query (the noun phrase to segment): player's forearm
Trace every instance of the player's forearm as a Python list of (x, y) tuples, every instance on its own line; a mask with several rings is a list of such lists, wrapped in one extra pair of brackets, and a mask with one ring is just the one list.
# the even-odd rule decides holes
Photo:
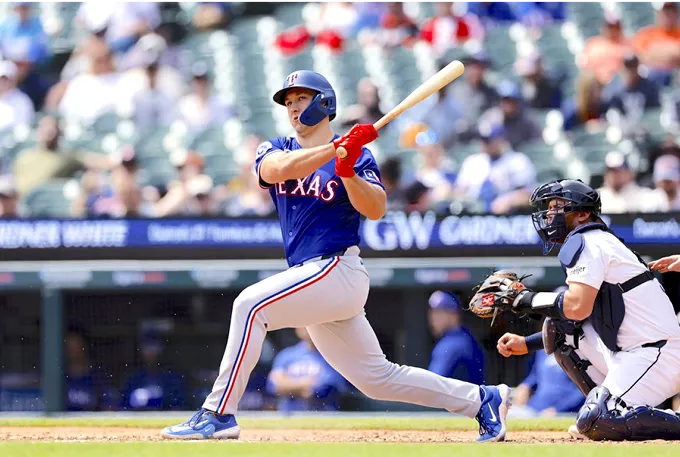
[(349, 199), (352, 205), (356, 210), (369, 219), (374, 220), (378, 220), (384, 215), (386, 207), (386, 194), (379, 186), (372, 184), (362, 179), (355, 175), (351, 178), (341, 178), (347, 191)]
[(272, 373), (271, 380), (277, 395), (287, 395), (300, 396), (305, 389), (309, 388), (310, 382), (307, 378), (297, 379), (292, 378), (282, 373)]
[(262, 164), (260, 172), (261, 178), (266, 182), (272, 184), (283, 182), (287, 180), (305, 178), (335, 157), (335, 147), (331, 142), (318, 147), (302, 149), (286, 153), (280, 152), (265, 158)]

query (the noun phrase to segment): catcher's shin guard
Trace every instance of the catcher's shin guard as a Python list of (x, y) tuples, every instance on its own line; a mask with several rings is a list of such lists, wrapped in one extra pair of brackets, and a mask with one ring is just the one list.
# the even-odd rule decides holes
[(588, 360), (582, 359), (573, 347), (566, 344), (566, 336), (563, 330), (551, 318), (546, 318), (543, 325), (543, 335), (544, 347), (547, 354), (554, 353), (555, 360), (572, 381), (581, 391), (586, 396), (597, 385), (587, 373), (587, 369), (591, 364)]
[[(639, 406), (631, 408), (625, 407), (623, 402), (610, 394), (607, 388), (599, 386), (591, 391), (577, 416), (577, 427), (579, 432), (590, 439), (597, 441), (607, 440), (618, 441), (629, 440), (634, 441), (660, 439), (667, 440), (680, 440), (680, 417), (674, 412), (661, 410), (647, 406)], [(619, 405), (610, 410), (609, 405)]]

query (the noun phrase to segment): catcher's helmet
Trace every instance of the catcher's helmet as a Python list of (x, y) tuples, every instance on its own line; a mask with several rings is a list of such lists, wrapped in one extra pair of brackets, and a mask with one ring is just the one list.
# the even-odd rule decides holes
[[(566, 180), (553, 181), (538, 187), (531, 196), (530, 200), (531, 206), (538, 211), (532, 212), (532, 220), (535, 228), (544, 243), (544, 254), (548, 253), (555, 245), (567, 236), (566, 218), (565, 214), (569, 212), (590, 212), (594, 217), (599, 217), (601, 213), (601, 200), (598, 192), (580, 180), (564, 179)], [(552, 220), (548, 221), (550, 200), (559, 199), (564, 201), (563, 211), (550, 213)]]
[(301, 123), (309, 126), (313, 126), (319, 123), (328, 115), (331, 122), (336, 116), (336, 95), (331, 85), (321, 74), (307, 70), (300, 70), (289, 74), (284, 83), (284, 87), (274, 94), (273, 99), (276, 103), (285, 106), (285, 97), (288, 90), (294, 88), (303, 88), (313, 90), (317, 92), (310, 105), (300, 114), (299, 119)]

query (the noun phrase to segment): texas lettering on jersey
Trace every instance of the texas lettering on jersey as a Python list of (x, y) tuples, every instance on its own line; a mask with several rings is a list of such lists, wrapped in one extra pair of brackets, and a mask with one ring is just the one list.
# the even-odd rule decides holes
[[(263, 142), (257, 149), (255, 160), (255, 172), (262, 187), (268, 189), (279, 216), (288, 264), (292, 266), (311, 258), (344, 250), (359, 243), (359, 233), (360, 215), (351, 203), (341, 178), (335, 174), (335, 161), (331, 160), (305, 178), (293, 179), (278, 183), (267, 183), (261, 178), (260, 167), (266, 157), (273, 152), (280, 151), (286, 154), (295, 154), (301, 147), (295, 138), (281, 137)], [(355, 165), (354, 170), (358, 177), (377, 186), (384, 187), (380, 181), (380, 173), (376, 162), (368, 148), (363, 148), (362, 153)]]
[(292, 180), (275, 184), (276, 196), (288, 196), (311, 197), (317, 198), (327, 202), (333, 201), (336, 196), (336, 190), (341, 184), (339, 178), (330, 179), (322, 186), (321, 175), (312, 175), (302, 179)]

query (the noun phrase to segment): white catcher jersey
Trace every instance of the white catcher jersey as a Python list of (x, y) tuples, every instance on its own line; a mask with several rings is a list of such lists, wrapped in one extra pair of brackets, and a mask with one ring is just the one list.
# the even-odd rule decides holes
[[(671, 302), (658, 281), (654, 280), (646, 282), (624, 294), (625, 315), (617, 337), (617, 345), (623, 350), (629, 350), (648, 342), (670, 339), (680, 339), (680, 327)], [(576, 282), (583, 283), (599, 289), (604, 281), (611, 284), (621, 283), (645, 271), (645, 267), (631, 251), (618, 239), (610, 233), (600, 230), (593, 230), (583, 233), (584, 247), (576, 264), (567, 270), (567, 283)]]

